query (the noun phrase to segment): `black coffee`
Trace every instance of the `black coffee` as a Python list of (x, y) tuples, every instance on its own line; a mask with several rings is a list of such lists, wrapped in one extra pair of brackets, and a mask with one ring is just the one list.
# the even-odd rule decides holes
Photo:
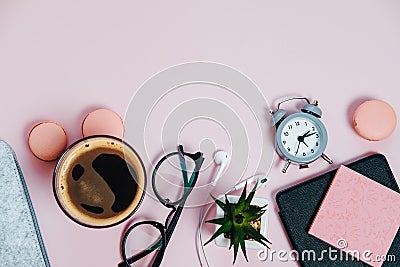
[(103, 137), (98, 137), (91, 140), (89, 139), (76, 147), (70, 148), (74, 150), (64, 155), (65, 159), (61, 160), (59, 180), (59, 191), (57, 195), (65, 211), (76, 220), (85, 224), (97, 226), (113, 224), (122, 220), (131, 214), (137, 207), (143, 195), (144, 179), (144, 171), (140, 161), (135, 153), (129, 149), (121, 142)]

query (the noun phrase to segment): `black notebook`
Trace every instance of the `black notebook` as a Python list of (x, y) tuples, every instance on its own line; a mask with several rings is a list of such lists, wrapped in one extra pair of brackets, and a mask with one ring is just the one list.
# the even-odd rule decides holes
[[(308, 231), (331, 183), (335, 175), (336, 169), (327, 173), (279, 192), (276, 197), (277, 204), (279, 208), (279, 214), (291, 243), (294, 250), (299, 253), (299, 262), (301, 266), (349, 266), (353, 267), (360, 266), (370, 266), (353, 258), (348, 257), (344, 252), (336, 252), (337, 260), (331, 260), (327, 254), (322, 254), (324, 250), (327, 251), (337, 249), (313, 236), (309, 235)], [(400, 192), (398, 185), (386, 159), (382, 154), (374, 154), (345, 166), (397, 192)], [(400, 266), (400, 231), (398, 231), (388, 253), (392, 257), (383, 263), (382, 267), (395, 266)], [(315, 252), (315, 257), (309, 253), (311, 250)]]

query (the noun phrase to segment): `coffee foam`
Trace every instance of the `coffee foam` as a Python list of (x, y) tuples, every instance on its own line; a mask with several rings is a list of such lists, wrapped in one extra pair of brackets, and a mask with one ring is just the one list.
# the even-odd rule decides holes
[[(145, 173), (140, 160), (134, 151), (119, 140), (107, 137), (92, 137), (78, 143), (68, 150), (59, 161), (56, 168), (55, 187), (55, 191), (59, 202), (65, 212), (76, 221), (87, 226), (98, 227), (103, 227), (113, 225), (124, 220), (132, 214), (140, 203), (144, 194), (145, 178)], [(131, 175), (135, 178), (136, 192), (133, 197), (132, 201), (124, 210), (116, 212), (112, 211), (112, 206), (115, 201), (116, 197), (106, 182), (93, 168), (93, 160), (100, 156), (98, 155), (110, 154), (118, 156), (126, 161), (131, 171)], [(77, 164), (82, 165), (84, 170), (82, 177), (76, 181), (72, 176), (73, 169)], [(103, 208), (104, 212), (100, 213), (91, 212), (84, 208), (82, 204), (97, 207)]]

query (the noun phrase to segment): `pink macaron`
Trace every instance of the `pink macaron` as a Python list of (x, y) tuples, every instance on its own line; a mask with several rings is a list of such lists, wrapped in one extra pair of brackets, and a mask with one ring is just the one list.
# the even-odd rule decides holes
[(118, 114), (111, 110), (107, 109), (98, 109), (89, 113), (85, 118), (82, 124), (82, 133), (84, 137), (96, 135), (108, 135), (120, 138), (122, 139), (123, 137), (124, 128), (122, 118)]
[(36, 157), (42, 160), (47, 161), (52, 161), (57, 159), (65, 150), (67, 146), (67, 136), (66, 132), (63, 127), (55, 122), (49, 121), (44, 121), (36, 124), (32, 127), (29, 133), (28, 140), (28, 144), (31, 151)]
[(384, 101), (380, 100), (370, 100), (366, 101), (359, 106), (354, 113), (353, 120), (354, 127), (357, 133), (362, 137), (368, 140), (373, 141), (378, 141), (383, 140), (387, 138), (392, 134), (396, 127), (397, 121), (396, 113), (391, 105)]

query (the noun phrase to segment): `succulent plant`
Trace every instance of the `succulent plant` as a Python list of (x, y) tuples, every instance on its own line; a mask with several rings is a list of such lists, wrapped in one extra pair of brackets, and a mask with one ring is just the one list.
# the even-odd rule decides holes
[(234, 246), (234, 259), (233, 264), (235, 263), (237, 256), (239, 245), (247, 262), (248, 261), (245, 244), (245, 239), (251, 239), (256, 241), (267, 247), (270, 247), (266, 244), (271, 242), (252, 226), (255, 222), (259, 220), (266, 210), (266, 206), (261, 207), (250, 204), (255, 194), (257, 183), (246, 198), (246, 192), (247, 184), (246, 184), (237, 203), (230, 203), (228, 200), (227, 195), (225, 195), (225, 203), (211, 195), (211, 196), (219, 207), (223, 210), (225, 214), (223, 218), (218, 218), (206, 221), (207, 223), (211, 223), (221, 225), (217, 230), (205, 244), (206, 245), (220, 235), (230, 238), (230, 249)]

